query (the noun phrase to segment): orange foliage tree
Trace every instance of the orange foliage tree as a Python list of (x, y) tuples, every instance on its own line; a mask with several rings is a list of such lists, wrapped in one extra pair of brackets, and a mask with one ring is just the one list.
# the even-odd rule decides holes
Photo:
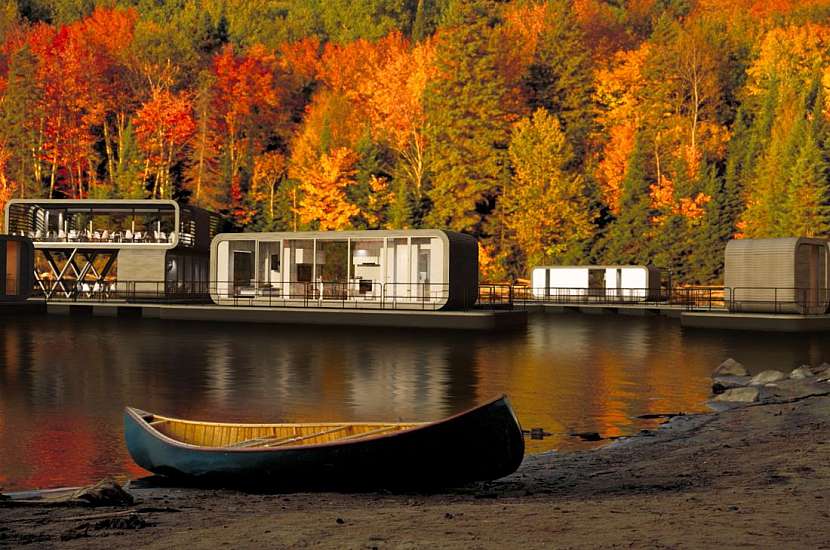
[(635, 144), (636, 135), (640, 125), (640, 98), (643, 85), (642, 69), (649, 52), (648, 46), (645, 45), (636, 50), (618, 52), (609, 68), (599, 70), (596, 77), (595, 100), (601, 109), (598, 119), (600, 126), (600, 140), (602, 148), (595, 175), (598, 181), (603, 201), (615, 215), (619, 214), (623, 182)]
[(146, 157), (145, 180), (152, 179), (152, 190), (150, 194), (151, 198), (172, 198), (171, 167), (176, 163), (195, 132), (196, 127), (193, 114), (191, 99), (187, 93), (173, 93), (161, 86), (154, 89), (150, 100), (143, 104), (136, 114), (134, 124), (139, 145)]

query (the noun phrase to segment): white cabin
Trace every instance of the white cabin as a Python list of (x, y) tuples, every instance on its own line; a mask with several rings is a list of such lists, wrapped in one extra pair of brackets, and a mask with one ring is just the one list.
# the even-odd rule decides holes
[(364, 306), (441, 309), (448, 307), (470, 307), (475, 304), (478, 290), (478, 252), (476, 240), (464, 234), (437, 230), (369, 231), (241, 233), (218, 234), (212, 241), (210, 262), (211, 298), (216, 304), (240, 304), (280, 306), (310, 305), (346, 307), (350, 304)]
[(657, 268), (649, 266), (542, 266), (533, 268), (531, 276), (532, 294), (536, 299), (558, 299), (562, 300), (588, 298), (598, 301), (604, 300), (615, 301), (655, 301), (659, 299), (660, 289), (660, 272)]

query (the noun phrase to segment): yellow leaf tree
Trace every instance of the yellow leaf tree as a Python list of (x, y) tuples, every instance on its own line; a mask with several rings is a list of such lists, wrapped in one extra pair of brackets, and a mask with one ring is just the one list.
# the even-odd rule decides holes
[(347, 200), (346, 189), (355, 184), (357, 153), (343, 146), (322, 154), (318, 162), (314, 164), (298, 168), (292, 176), (300, 181), (300, 189), (302, 197), (296, 210), (302, 224), (314, 224), (321, 230), (341, 230), (351, 227), (351, 218), (359, 213), (359, 209)]
[(545, 263), (565, 263), (581, 256), (584, 242), (592, 235), (594, 215), (591, 209), (584, 180), (581, 176), (568, 172), (566, 168), (572, 159), (573, 153), (557, 118), (540, 108), (529, 118), (522, 119), (515, 126), (508, 153), (515, 173), (509, 187), (503, 194), (501, 207), (505, 210), (505, 223), (513, 235), (517, 246), (525, 259), (528, 267)]

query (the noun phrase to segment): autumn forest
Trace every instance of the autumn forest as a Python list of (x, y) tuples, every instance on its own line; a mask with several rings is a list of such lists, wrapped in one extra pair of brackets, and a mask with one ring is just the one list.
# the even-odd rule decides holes
[(650, 264), (672, 269), (677, 280), (702, 285), (721, 279), (723, 247), (730, 237), (830, 236), (830, 0), (170, 0), (7, 0), (0, 13), (0, 207), (12, 197), (169, 198), (215, 210), (241, 230), (359, 229), (429, 227), (459, 230), (480, 238), (482, 278), (495, 282), (525, 276), (532, 265), (577, 263)]

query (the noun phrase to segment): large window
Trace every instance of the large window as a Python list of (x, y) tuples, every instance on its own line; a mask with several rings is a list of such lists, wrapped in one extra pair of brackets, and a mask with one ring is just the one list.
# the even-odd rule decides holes
[(355, 298), (372, 299), (379, 298), (382, 293), (383, 280), (382, 276), (381, 257), (384, 242), (380, 239), (373, 240), (355, 240), (351, 242), (352, 262), (350, 286), (350, 295)]
[(239, 296), (254, 296), (256, 291), (255, 271), (254, 266), (256, 247), (256, 240), (232, 240), (220, 243), (217, 255), (217, 284), (221, 293)]
[(277, 295), (281, 293), (279, 284), (282, 280), (281, 273), (281, 243), (278, 241), (260, 241), (258, 244), (258, 267), (257, 280), (259, 288), (259, 293), (263, 295)]
[(20, 294), (20, 282), (19, 278), (20, 264), (20, 242), (16, 241), (6, 241), (6, 262), (5, 285), (5, 294), (8, 296), (15, 296)]
[(323, 299), (344, 299), (347, 295), (348, 259), (348, 240), (317, 240), (317, 280), (321, 286), (317, 289)]
[(8, 226), (11, 234), (27, 236), (37, 242), (97, 243), (102, 242), (140, 244), (165, 244), (175, 242), (175, 209), (173, 205), (149, 202), (132, 204), (92, 203), (85, 201), (68, 201), (53, 205), (46, 200), (42, 203), (15, 203), (10, 206)]

